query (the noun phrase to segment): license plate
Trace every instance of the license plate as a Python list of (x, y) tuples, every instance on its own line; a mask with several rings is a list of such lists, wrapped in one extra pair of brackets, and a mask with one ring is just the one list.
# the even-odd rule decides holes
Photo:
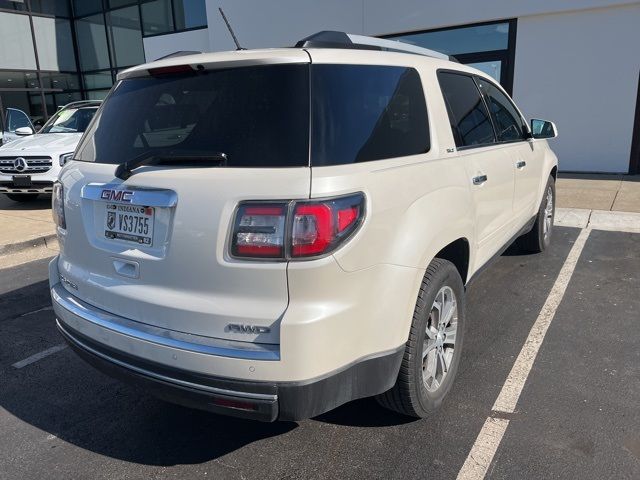
[(154, 208), (142, 206), (106, 204), (105, 231), (105, 237), (108, 239), (115, 239), (152, 247), (154, 218)]
[(13, 176), (13, 181), (14, 187), (31, 187), (32, 185), (32, 181), (31, 176)]

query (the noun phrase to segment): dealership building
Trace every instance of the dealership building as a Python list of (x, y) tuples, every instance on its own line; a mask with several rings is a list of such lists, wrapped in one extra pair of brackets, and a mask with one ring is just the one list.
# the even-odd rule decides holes
[(243, 48), (292, 46), (300, 39), (321, 30), (334, 30), (397, 39), (455, 56), (461, 63), (473, 65), (497, 79), (518, 103), (525, 116), (553, 120), (558, 125), (559, 137), (552, 141), (563, 172), (640, 173), (640, 1), (589, 0), (539, 0), (534, 2), (499, 0), (268, 0), (0, 0), (0, 109), (14, 108), (24, 110), (34, 122), (42, 122), (60, 106), (72, 100), (104, 98), (120, 70), (179, 51), (218, 51), (236, 48), (217, 10), (222, 6)]

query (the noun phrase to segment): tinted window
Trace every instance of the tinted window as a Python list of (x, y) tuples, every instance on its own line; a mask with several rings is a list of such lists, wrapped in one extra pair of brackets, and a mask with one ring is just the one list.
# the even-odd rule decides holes
[(6, 123), (9, 132), (14, 132), (18, 128), (27, 127), (31, 127), (31, 123), (28, 116), (24, 112), (20, 110), (11, 108), (7, 108), (6, 119), (7, 117)]
[(174, 0), (174, 12), (176, 25), (175, 26), (177, 30), (199, 27), (207, 25), (206, 10), (205, 0)]
[(429, 148), (429, 133), (426, 106), (420, 77), (415, 69), (400, 67), (349, 65), (313, 65), (312, 70), (313, 119), (312, 124), (312, 164), (317, 166), (343, 164), (406, 156), (427, 152)]
[(98, 107), (86, 107), (84, 108), (68, 108), (58, 111), (47, 123), (42, 129), (40, 133), (73, 133), (84, 132), (87, 128), (94, 115)]
[(250, 67), (128, 79), (117, 84), (78, 148), (77, 158), (81, 160), (118, 164), (144, 154), (170, 156), (206, 155), (222, 152), (228, 156), (228, 167), (271, 167), (308, 166), (309, 109), (308, 76), (308, 65), (280, 65), (276, 66)]
[(495, 86), (483, 79), (477, 78), (478, 84), (485, 95), (487, 99), (489, 107), (496, 129), (497, 136), (499, 141), (511, 141), (524, 139), (525, 124), (520, 115), (510, 100)]
[(473, 78), (466, 75), (444, 72), (439, 72), (438, 77), (446, 104), (452, 130), (457, 147), (487, 144), (495, 141), (494, 132), (488, 112)]

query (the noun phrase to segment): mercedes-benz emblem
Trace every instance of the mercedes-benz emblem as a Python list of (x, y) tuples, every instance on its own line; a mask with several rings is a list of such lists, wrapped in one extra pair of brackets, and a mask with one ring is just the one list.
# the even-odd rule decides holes
[(13, 163), (15, 170), (19, 172), (23, 172), (27, 168), (27, 164), (26, 160), (22, 157), (17, 157), (14, 161)]

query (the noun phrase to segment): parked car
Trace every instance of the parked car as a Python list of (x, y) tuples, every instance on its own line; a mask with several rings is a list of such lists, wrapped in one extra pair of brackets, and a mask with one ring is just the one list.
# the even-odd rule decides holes
[(0, 147), (0, 192), (16, 202), (23, 202), (34, 200), (40, 194), (51, 194), (53, 183), (57, 178), (61, 168), (72, 155), (81, 137), (98, 109), (100, 102), (92, 101), (80, 101), (65, 105), (54, 114), (38, 133), (34, 134), (32, 127), (20, 127), (15, 130), (16, 134), (25, 137)]
[(298, 43), (296, 48), (212, 53), (165, 59), (120, 72), (115, 86), (54, 187), (53, 209), (62, 250), (50, 265), (50, 288), (59, 331), (80, 356), (106, 373), (143, 385), (163, 399), (220, 413), (262, 420), (297, 420), (315, 416), (356, 398), (376, 395), (382, 405), (408, 416), (423, 417), (441, 405), (459, 368), (466, 320), (465, 285), (516, 238), (523, 249), (538, 253), (548, 247), (552, 235), (557, 159), (545, 139), (556, 135), (553, 123), (535, 120), (532, 130), (505, 91), (488, 76), (436, 52), (404, 44), (335, 32), (322, 32)]

